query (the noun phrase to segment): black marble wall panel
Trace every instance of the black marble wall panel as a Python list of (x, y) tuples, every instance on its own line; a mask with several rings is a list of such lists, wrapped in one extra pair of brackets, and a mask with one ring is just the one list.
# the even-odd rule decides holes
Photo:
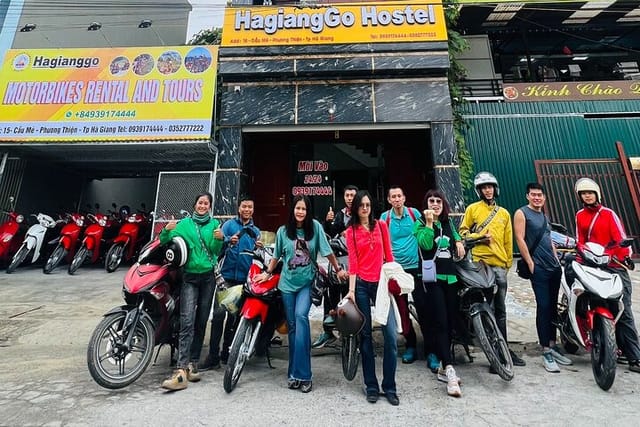
[(366, 71), (370, 73), (373, 67), (373, 58), (371, 56), (345, 57), (308, 58), (296, 59), (296, 73), (299, 75), (306, 75), (320, 73), (332, 73), (332, 74), (361, 72)]
[(255, 74), (260, 73), (283, 74), (294, 74), (294, 59), (288, 59), (285, 60), (272, 58), (266, 58), (261, 60), (251, 60), (247, 59), (243, 60), (225, 61), (220, 61), (218, 68), (218, 74), (230, 77), (234, 75)]
[(295, 117), (294, 111), (295, 89), (294, 85), (263, 85), (247, 86), (243, 85), (236, 90), (229, 90), (221, 93), (221, 108), (219, 126), (236, 125), (293, 125)]
[(237, 214), (237, 203), (239, 191), (240, 177), (241, 171), (237, 170), (229, 171), (223, 171), (219, 170), (216, 175), (215, 190), (214, 216), (218, 217), (233, 216)]
[(452, 165), (457, 163), (457, 148), (455, 144), (452, 122), (431, 122), (431, 129), (432, 153), (436, 163), (436, 164), (445, 165)]
[(419, 70), (438, 69), (438, 73), (442, 74), (444, 70), (448, 69), (450, 65), (448, 54), (446, 52), (441, 55), (401, 55), (377, 56), (373, 57), (375, 74), (387, 73), (391, 70)]
[(298, 124), (320, 124), (343, 123), (371, 123), (373, 118), (371, 84), (318, 84), (300, 85), (298, 91)]
[[(436, 185), (445, 195), (450, 205), (451, 212), (454, 214), (463, 214), (465, 208), (459, 170), (458, 166), (440, 166), (436, 165), (434, 172), (435, 172)], [(460, 216), (458, 215), (453, 215), (454, 218)]]
[(375, 99), (376, 122), (380, 123), (389, 122), (402, 122), (411, 121), (415, 122), (444, 121), (452, 120), (452, 111), (447, 81), (416, 81), (378, 82), (374, 83)]
[(218, 139), (218, 169), (229, 169), (240, 168), (242, 155), (241, 146), (241, 127), (223, 127), (219, 129), (217, 137)]

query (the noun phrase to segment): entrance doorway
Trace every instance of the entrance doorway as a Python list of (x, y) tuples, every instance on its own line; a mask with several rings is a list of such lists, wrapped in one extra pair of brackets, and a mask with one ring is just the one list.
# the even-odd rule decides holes
[(386, 193), (390, 184), (402, 186), (407, 198), (407, 205), (421, 209), (422, 198), (426, 190), (434, 186), (433, 163), (431, 153), (429, 128), (410, 130), (354, 130), (245, 133), (243, 137), (244, 154), (243, 163), (248, 179), (241, 186), (241, 192), (248, 192), (254, 199), (256, 207), (254, 217), (257, 226), (266, 231), (274, 231), (287, 221), (290, 203), (294, 194), (306, 194), (311, 196), (314, 217), (322, 222), (329, 208), (336, 210), (343, 208), (343, 188), (350, 184), (369, 191), (374, 202), (374, 214), (378, 216), (390, 207), (386, 201)]

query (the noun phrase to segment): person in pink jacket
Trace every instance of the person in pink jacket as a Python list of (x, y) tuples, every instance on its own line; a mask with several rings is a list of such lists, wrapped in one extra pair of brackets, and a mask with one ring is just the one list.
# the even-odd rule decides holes
[[(383, 263), (393, 261), (389, 232), (386, 223), (376, 220), (372, 212), (371, 197), (368, 192), (360, 190), (356, 194), (352, 203), (352, 215), (345, 233), (345, 238), (349, 254), (349, 290), (347, 297), (354, 301), (365, 317), (365, 324), (361, 333), (360, 348), (367, 401), (371, 403), (377, 402), (380, 392), (378, 380), (376, 376), (372, 331), (371, 300), (375, 303), (378, 284)], [(393, 310), (389, 310), (387, 322), (383, 328), (384, 342), (383, 372), (382, 391), (389, 402), (395, 406), (400, 405), (396, 390), (395, 375), (397, 363), (396, 319)]]

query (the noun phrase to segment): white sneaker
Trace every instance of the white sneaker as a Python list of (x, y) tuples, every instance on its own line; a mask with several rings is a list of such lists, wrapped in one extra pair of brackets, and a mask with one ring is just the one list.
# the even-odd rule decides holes
[(462, 393), (460, 387), (460, 380), (456, 373), (454, 368), (448, 364), (445, 371), (447, 379), (447, 392), (449, 396), (457, 397), (461, 397)]
[(548, 350), (543, 353), (543, 365), (546, 371), (553, 373), (559, 373), (560, 369), (557, 364), (550, 350)]
[(550, 348), (550, 352), (554, 360), (559, 364), (563, 365), (568, 366), (573, 364), (572, 360), (565, 356), (560, 350), (557, 346), (555, 346)]

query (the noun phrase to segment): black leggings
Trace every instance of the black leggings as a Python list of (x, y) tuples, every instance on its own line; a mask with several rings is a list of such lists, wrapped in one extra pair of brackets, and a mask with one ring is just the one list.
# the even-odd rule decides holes
[(439, 280), (435, 283), (424, 284), (427, 290), (426, 299), (426, 313), (428, 333), (434, 346), (435, 353), (442, 362), (443, 367), (448, 365), (453, 364), (451, 349), (452, 330), (455, 323), (456, 312), (457, 308), (457, 288), (456, 284), (449, 284), (444, 281)]

